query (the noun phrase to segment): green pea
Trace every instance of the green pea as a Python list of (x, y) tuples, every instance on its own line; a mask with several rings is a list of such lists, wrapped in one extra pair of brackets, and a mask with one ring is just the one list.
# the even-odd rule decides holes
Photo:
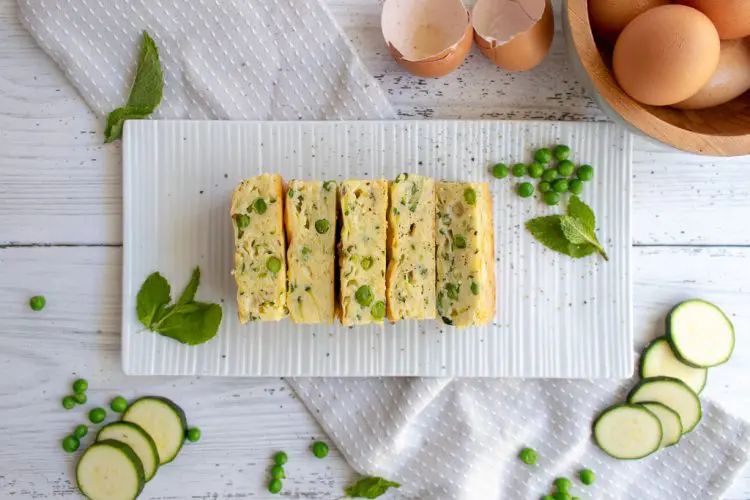
[(254, 201), (253, 206), (254, 210), (259, 214), (264, 214), (267, 210), (267, 205), (264, 199), (263, 198), (259, 198)]
[(116, 396), (116, 397), (112, 399), (110, 403), (110, 407), (114, 412), (118, 413), (122, 413), (126, 410), (128, 405), (127, 401), (124, 397), (120, 396)]
[(386, 309), (385, 302), (381, 301), (377, 301), (371, 308), (371, 314), (374, 320), (380, 320), (384, 318)]
[(572, 500), (570, 493), (558, 491), (553, 495), (553, 499), (556, 500)]
[(361, 267), (365, 270), (369, 269), (372, 267), (373, 263), (373, 258), (371, 257), (364, 257), (361, 261)]
[(584, 182), (579, 179), (573, 179), (568, 182), (568, 188), (571, 193), (578, 195), (583, 191), (583, 183)]
[(335, 187), (335, 181), (334, 181), (328, 180), (330, 181), (325, 181), (323, 184), (323, 189), (326, 191), (330, 191), (331, 187)]
[(528, 182), (523, 182), (518, 185), (517, 192), (520, 197), (525, 198), (532, 196), (534, 192), (534, 188), (532, 184)]
[(558, 204), (560, 200), (560, 194), (556, 192), (552, 191), (551, 191), (544, 193), (544, 198), (543, 196), (544, 202), (548, 205), (552, 206)]
[(579, 477), (582, 483), (586, 485), (592, 485), (595, 481), (595, 475), (592, 470), (588, 469), (582, 469), (579, 473)]
[(504, 178), (508, 176), (509, 170), (507, 165), (503, 163), (496, 163), (492, 168), (492, 174), (495, 178), (500, 179)]
[(295, 194), (295, 190), (292, 188), (290, 188), (287, 193), (287, 194), (289, 198), (293, 198)]
[(244, 214), (236, 214), (234, 217), (235, 222), (237, 227), (240, 231), (245, 229), (249, 224), (250, 222), (250, 218), (248, 215)]
[(568, 191), (568, 181), (565, 179), (560, 178), (560, 179), (555, 180), (552, 185), (553, 190), (558, 193), (563, 193)]
[(593, 179), (594, 173), (593, 166), (585, 164), (580, 166), (577, 171), (577, 176), (580, 180), (585, 181), (589, 181)]
[(329, 449), (327, 444), (321, 441), (316, 441), (312, 446), (312, 451), (314, 455), (318, 458), (324, 458), (328, 455)]
[(450, 299), (454, 300), (458, 299), (459, 295), (459, 287), (456, 285), (452, 283), (448, 283), (447, 285), (446, 283), (446, 289), (447, 295)]
[(540, 163), (535, 161), (530, 164), (528, 168), (528, 173), (529, 177), (536, 179), (541, 177), (544, 171), (544, 166)]
[(559, 477), (554, 480), (554, 484), (558, 491), (563, 492), (569, 492), (570, 488), (572, 484), (570, 480), (567, 478), (563, 477)]
[(39, 311), (44, 308), (46, 304), (46, 300), (44, 296), (38, 295), (30, 298), (29, 303), (30, 308), (34, 311)]
[(89, 420), (93, 423), (98, 424), (105, 420), (106, 416), (106, 411), (102, 408), (98, 407), (93, 409), (89, 413)]
[(327, 233), (330, 227), (329, 221), (326, 219), (320, 219), (315, 222), (315, 228), (318, 233), (321, 234)]
[(517, 163), (512, 166), (511, 171), (514, 177), (521, 177), (525, 175), (526, 171), (526, 165), (522, 163)]
[(552, 158), (552, 152), (547, 148), (542, 148), (537, 150), (534, 155), (534, 159), (538, 162), (544, 165), (548, 164)]
[(269, 481), (268, 487), (268, 491), (273, 494), (277, 494), (281, 491), (282, 487), (282, 483), (280, 479), (279, 479), (274, 478)]
[(201, 436), (201, 432), (199, 428), (195, 427), (192, 427), (187, 431), (186, 436), (187, 440), (191, 442), (196, 442), (200, 440)]
[(81, 393), (85, 392), (88, 388), (88, 383), (86, 380), (81, 378), (74, 381), (72, 385), (73, 391), (76, 393)]
[(575, 165), (571, 161), (567, 160), (562, 160), (564, 161), (559, 162), (557, 166), (558, 171), (561, 176), (568, 177), (572, 175), (575, 169)]
[(355, 295), (355, 299), (357, 303), (364, 307), (369, 306), (372, 302), (374, 298), (373, 293), (371, 289), (368, 285), (362, 285), (356, 290)]
[(271, 477), (274, 479), (282, 479), (286, 477), (285, 472), (283, 467), (279, 465), (274, 465), (271, 470)]
[(283, 465), (287, 463), (288, 459), (288, 458), (287, 454), (283, 451), (278, 451), (274, 456), (274, 461), (276, 465)]
[(521, 461), (528, 465), (534, 465), (537, 460), (537, 455), (536, 451), (531, 448), (526, 447), (522, 449), (519, 454), (519, 457)]
[(62, 446), (65, 451), (69, 453), (73, 453), (79, 448), (80, 444), (79, 439), (72, 435), (65, 437), (62, 441)]
[(476, 282), (472, 282), (470, 286), (470, 289), (473, 295), (478, 295), (480, 290), (480, 288), (479, 286)]
[(88, 427), (85, 425), (81, 424), (81, 425), (76, 426), (73, 432), (73, 436), (79, 439), (81, 439), (87, 435), (88, 431)]
[(539, 183), (538, 188), (540, 192), (545, 193), (551, 190), (551, 185), (548, 181), (543, 181)]
[(570, 148), (566, 145), (561, 145), (556, 146), (553, 151), (553, 155), (558, 161), (562, 161), (567, 160), (570, 154)]
[(85, 393), (74, 393), (72, 396), (76, 403), (81, 405), (86, 403), (87, 401), (87, 397)]
[(558, 176), (558, 173), (556, 169), (552, 168), (544, 171), (541, 177), (543, 181), (550, 182), (554, 181)]
[(467, 204), (472, 206), (476, 204), (477, 197), (476, 192), (474, 189), (470, 188), (466, 188), (464, 192), (464, 199)]
[(399, 183), (408, 179), (408, 173), (402, 173), (398, 175), (395, 180), (395, 183)]
[(281, 269), (281, 262), (279, 258), (271, 256), (273, 257), (268, 258), (266, 263), (266, 267), (269, 272), (275, 273), (279, 272)]
[(455, 248), (462, 249), (466, 248), (467, 245), (465, 237), (461, 235), (455, 235), (453, 238), (453, 244)]
[(62, 406), (66, 409), (71, 409), (75, 407), (76, 403), (75, 399), (71, 396), (65, 396), (62, 400)]

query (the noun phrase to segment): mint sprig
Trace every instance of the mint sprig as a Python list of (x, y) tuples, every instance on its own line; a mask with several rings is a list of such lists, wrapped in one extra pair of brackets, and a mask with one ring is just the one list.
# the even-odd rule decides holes
[(151, 274), (144, 282), (137, 296), (136, 309), (139, 321), (150, 330), (189, 345), (196, 345), (206, 342), (215, 336), (222, 319), (222, 309), (218, 304), (193, 301), (200, 281), (200, 269), (196, 267), (188, 284), (176, 302), (171, 305), (170, 286), (167, 280), (157, 272)]
[(127, 102), (124, 106), (116, 109), (108, 115), (105, 131), (105, 143), (111, 142), (121, 137), (124, 123), (126, 119), (141, 119), (146, 117), (154, 111), (161, 101), (163, 92), (163, 73), (156, 45), (153, 39), (144, 30), (142, 46), (135, 77)]
[(374, 499), (384, 494), (390, 487), (399, 488), (401, 484), (378, 477), (363, 477), (345, 489), (345, 492), (348, 497)]
[(606, 252), (598, 240), (595, 231), (596, 219), (593, 210), (578, 197), (574, 195), (570, 197), (566, 215), (555, 215), (539, 217), (527, 221), (526, 228), (540, 243), (557, 252), (576, 258), (582, 258), (597, 251), (605, 260), (609, 260)]

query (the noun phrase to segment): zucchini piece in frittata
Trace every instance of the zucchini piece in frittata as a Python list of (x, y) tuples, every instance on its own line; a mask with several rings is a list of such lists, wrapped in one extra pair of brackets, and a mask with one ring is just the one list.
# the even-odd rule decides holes
[(437, 310), (444, 322), (458, 327), (482, 325), (492, 320), (495, 307), (494, 236), (492, 198), (486, 183), (439, 182), (436, 189), (437, 195), (436, 223), (437, 227)]
[(388, 201), (386, 180), (370, 181), (349, 180), (342, 183), (339, 188), (339, 194), (342, 217), (339, 258), (340, 258), (341, 320), (344, 325), (366, 324), (383, 321), (386, 312), (385, 293), (386, 247), (386, 214)]
[(288, 306), (291, 319), (298, 324), (333, 323), (335, 302), (334, 279), (337, 187), (335, 182), (291, 180), (288, 185), (285, 200), (285, 223), (289, 245), (287, 252), (288, 271)]
[(386, 276), (388, 316), (389, 320), (412, 319), (434, 319), (436, 310), (435, 271), (435, 183), (431, 178), (410, 174), (400, 174), (390, 186), (390, 204), (388, 214), (388, 267)]
[(243, 324), (253, 320), (279, 320), (287, 314), (286, 285), (285, 235), (283, 225), (283, 182), (280, 175), (263, 174), (241, 182), (234, 191), (231, 204), (231, 212), (235, 235), (234, 275), (237, 285), (237, 299), (239, 320)]

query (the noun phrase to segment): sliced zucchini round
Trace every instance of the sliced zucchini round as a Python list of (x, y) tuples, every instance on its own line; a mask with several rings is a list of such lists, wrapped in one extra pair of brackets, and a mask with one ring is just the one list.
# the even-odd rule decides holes
[(663, 433), (660, 448), (671, 446), (679, 442), (683, 432), (681, 421), (679, 415), (672, 409), (660, 403), (654, 402), (639, 403), (659, 418), (662, 428)]
[(141, 460), (144, 470), (146, 482), (152, 479), (158, 469), (160, 461), (156, 445), (152, 437), (138, 425), (131, 422), (114, 422), (102, 427), (98, 433), (96, 439), (98, 441), (109, 440), (113, 440), (121, 442), (129, 446)]
[(694, 299), (679, 303), (670, 313), (667, 318), (667, 337), (677, 357), (686, 363), (694, 367), (705, 368), (716, 366), (724, 363), (729, 360), (734, 349), (735, 339), (734, 327), (728, 317), (715, 305), (702, 300)]
[(660, 376), (643, 379), (629, 392), (628, 403), (635, 404), (649, 402), (658, 402), (675, 411), (680, 418), (684, 434), (693, 430), (700, 420), (702, 415), (701, 405), (698, 397), (685, 383), (678, 379)]
[(132, 402), (123, 415), (122, 420), (139, 425), (155, 442), (160, 460), (158, 464), (163, 465), (172, 461), (178, 454), (184, 442), (187, 425), (186, 417), (182, 409), (172, 401), (166, 398), (153, 396), (147, 396)]
[(598, 416), (593, 425), (593, 431), (595, 442), (607, 454), (618, 459), (639, 459), (647, 456), (658, 450), (662, 441), (662, 427), (658, 417), (643, 406), (631, 404), (619, 404), (608, 408)]
[(641, 357), (640, 364), (640, 373), (642, 378), (647, 378), (661, 376), (667, 376), (681, 380), (693, 390), (696, 394), (700, 394), (706, 383), (708, 370), (705, 368), (696, 368), (688, 365), (679, 360), (675, 355), (669, 343), (665, 337), (661, 337), (656, 339), (646, 347)]
[(104, 440), (93, 444), (82, 454), (76, 467), (76, 481), (81, 492), (88, 498), (92, 500), (128, 500), (135, 499), (143, 489), (145, 482), (145, 477), (142, 463), (134, 451), (126, 444), (113, 440)]

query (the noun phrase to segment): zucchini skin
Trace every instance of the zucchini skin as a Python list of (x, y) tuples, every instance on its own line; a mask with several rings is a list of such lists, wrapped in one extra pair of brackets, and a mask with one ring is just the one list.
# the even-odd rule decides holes
[[(592, 436), (596, 445), (606, 454), (618, 460), (639, 460), (649, 456), (659, 451), (659, 447), (646, 454), (639, 457), (625, 458), (617, 457), (610, 454), (604, 446), (598, 441), (595, 430), (597, 424), (602, 417), (609, 412), (623, 407), (628, 408), (635, 409), (646, 412), (654, 417), (658, 422), (658, 417), (651, 411), (639, 404), (629, 403), (619, 403), (605, 408), (596, 418), (592, 424)], [(662, 429), (659, 439), (660, 443), (663, 436), (663, 431)]]
[[(674, 348), (667, 335), (654, 338), (643, 350), (639, 361), (638, 370), (640, 378), (643, 379), (651, 378), (652, 379), (660, 376), (648, 376), (644, 374), (644, 365), (645, 365), (647, 356), (651, 348), (660, 341), (667, 341), (673, 353), (677, 359), (692, 368), (705, 369), (704, 367), (697, 367), (687, 363), (677, 355)], [(708, 377), (706, 376), (703, 381), (703, 383), (700, 388), (696, 393), (696, 395), (700, 395), (707, 384)], [(671, 376), (666, 378), (672, 378)]]
[[(672, 382), (681, 385), (694, 395), (698, 405), (698, 418), (693, 426), (687, 429), (683, 428), (683, 435), (693, 430), (702, 419), (703, 415), (699, 397), (690, 387), (681, 380), (665, 376), (657, 376), (640, 380), (628, 393), (627, 398), (629, 402), (638, 389), (644, 385), (654, 382)], [(631, 403), (635, 405), (640, 403)], [(651, 401), (655, 403), (659, 401)]]
[[(734, 325), (724, 311), (713, 303), (700, 299), (688, 299), (678, 304), (671, 309), (666, 318), (666, 337), (676, 357), (689, 366), (696, 368), (709, 368), (721, 365), (729, 361), (734, 351), (736, 342), (736, 334)], [(721, 362), (710, 366), (704, 366), (695, 364), (684, 358), (672, 336), (672, 320), (673, 314), (677, 312), (682, 307), (693, 303), (701, 303), (709, 305), (713, 307), (720, 312), (731, 329), (732, 335), (732, 341), (729, 353)]]
[[(180, 420), (184, 435), (187, 430), (187, 419), (185, 413), (181, 407), (168, 398), (160, 396), (144, 396), (137, 399), (130, 404), (121, 417), (124, 422), (129, 410), (135, 406), (140, 402), (144, 400), (157, 400), (169, 406), (178, 416)], [(178, 456), (181, 449), (184, 444), (184, 440), (180, 442), (180, 446), (169, 460), (161, 461), (163, 457), (160, 457), (160, 466), (171, 462)]]
[[(136, 470), (138, 477), (139, 488), (136, 494), (133, 498), (137, 498), (142, 491), (145, 485), (145, 475), (142, 463), (140, 459), (131, 448), (127, 445), (118, 441), (112, 440), (104, 440), (102, 441), (93, 443), (86, 451), (91, 449), (96, 446), (104, 445), (116, 448), (122, 452), (129, 460), (133, 465)], [(80, 483), (77, 463), (76, 468), (76, 481), (79, 491), (88, 498), (90, 498), (81, 486)]]

